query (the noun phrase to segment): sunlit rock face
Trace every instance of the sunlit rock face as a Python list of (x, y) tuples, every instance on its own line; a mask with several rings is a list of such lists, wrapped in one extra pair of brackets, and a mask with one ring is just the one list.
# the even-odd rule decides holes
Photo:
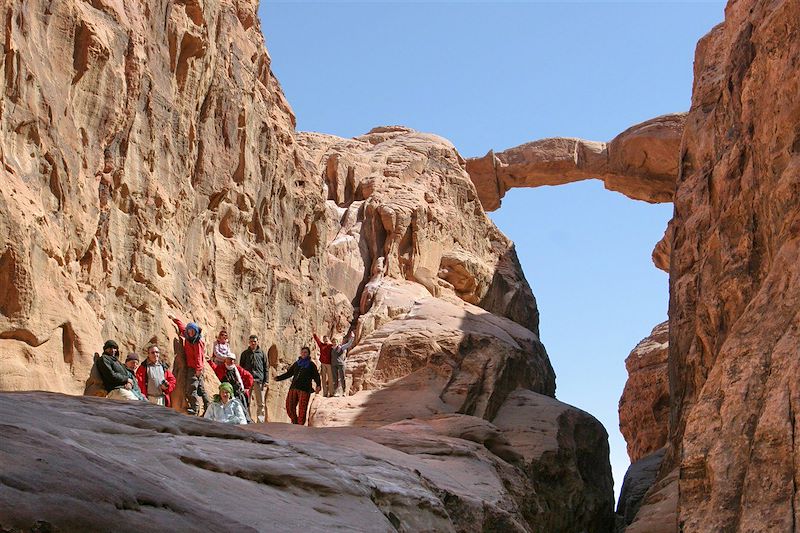
[(628, 372), (628, 379), (619, 402), (620, 431), (626, 439), (628, 452), (631, 462), (635, 462), (644, 457), (653, 453), (666, 445), (669, 425), (669, 411), (670, 401), (668, 371), (668, 343), (669, 323), (665, 322), (655, 327), (649, 336), (641, 341), (624, 361)]
[[(223, 1), (204, 4), (41, 2), (8, 5), (6, 12), (2, 123), (0, 146), (5, 186), (0, 193), (1, 355), (0, 389), (36, 389), (81, 392), (95, 352), (106, 338), (118, 339), (123, 352), (140, 351), (152, 340), (173, 351), (174, 332), (167, 312), (201, 323), (210, 343), (217, 329), (227, 326), (236, 349), (250, 333), (256, 332), (275, 372), (292, 360), (314, 331), (342, 335), (357, 318), (359, 337), (372, 333), (387, 313), (378, 290), (383, 278), (412, 285), (412, 292), (474, 305), (505, 316), (538, 334), (538, 311), (511, 244), (484, 215), (456, 149), (442, 138), (401, 128), (378, 128), (354, 141), (293, 131), (294, 118), (270, 69), (252, 3)], [(538, 339), (522, 349), (533, 352), (538, 375), (519, 382), (552, 395), (554, 376)], [(274, 386), (269, 409), (278, 418), (285, 386)]]
[(538, 313), (535, 300), (521, 271), (511, 242), (494, 227), (482, 210), (457, 151), (445, 139), (399, 127), (384, 127), (352, 140), (317, 134), (302, 134), (301, 141), (323, 172), (328, 197), (329, 257), (329, 280), (357, 305), (357, 318), (354, 323), (357, 343), (348, 356), (348, 393), (357, 395), (344, 400), (330, 400), (315, 407), (311, 418), (314, 425), (348, 424), (379, 425), (404, 418), (442, 412), (456, 412), (491, 418), (510, 392), (521, 387), (552, 396), (555, 391), (554, 373), (538, 336)]
[(323, 255), (313, 236), (323, 231), (324, 199), (293, 132), (294, 118), (274, 77), (255, 14), (256, 2), (226, 0), (198, 2), (37, 1), (4, 3), (2, 101), (0, 139), (3, 185), (0, 191), (0, 389), (37, 389), (81, 393), (93, 356), (107, 337), (117, 339), (123, 353), (142, 350), (153, 339), (172, 351), (173, 329), (166, 316), (168, 312), (199, 322), (210, 336), (226, 325), (237, 343), (258, 331), (265, 352), (271, 347), (282, 358), (293, 357), (301, 341), (323, 317), (350, 316), (350, 306), (322, 296), (327, 288)]
[(798, 451), (795, 434), (800, 408), (799, 376), (800, 308), (800, 186), (800, 98), (800, 3), (791, 0), (773, 1), (742, 0), (729, 2), (724, 21), (699, 42), (696, 53), (693, 98), (683, 137), (680, 172), (675, 197), (675, 217), (671, 224), (669, 373), (672, 396), (671, 451), (666, 469), (679, 468), (678, 514), (681, 531), (791, 531), (800, 516), (797, 504)]
[(679, 164), (680, 145), (686, 114), (678, 113), (654, 118), (629, 128), (607, 143), (573, 138), (552, 138), (537, 140), (496, 153), (491, 151), (481, 158), (472, 158), (467, 161), (467, 168), (485, 211), (497, 210), (505, 193), (512, 188), (564, 184), (593, 178), (602, 180), (607, 189), (619, 192), (633, 199), (656, 203), (672, 201)]
[[(172, 403), (181, 410), (186, 369), (168, 312), (202, 325), (209, 346), (217, 330), (227, 327), (237, 353), (250, 333), (258, 333), (273, 376), (287, 367), (314, 332), (340, 337), (352, 328), (358, 341), (350, 356), (347, 398), (313, 403), (314, 424), (368, 426), (357, 429), (254, 428), (285, 441), (185, 417), (169, 410), (91, 398), (77, 399), (44, 394), (2, 394), (4, 451), (25, 449), (3, 473), (0, 528), (61, 527), (186, 529), (199, 522), (221, 529), (263, 523), (288, 528), (326, 524), (349, 529), (462, 531), (474, 529), (522, 531), (607, 531), (611, 523), (611, 482), (605, 429), (588, 414), (554, 400), (555, 376), (538, 335), (538, 310), (511, 243), (486, 217), (463, 160), (447, 140), (401, 127), (381, 127), (355, 139), (296, 133), (291, 111), (272, 72), (252, 0), (119, 2), (112, 0), (3, 2), (0, 130), (0, 391), (38, 389), (75, 394), (83, 393), (94, 353), (108, 337), (117, 340), (124, 354), (157, 342), (173, 362), (179, 384)], [(267, 411), (270, 420), (286, 420), (282, 404), (289, 383), (271, 385)], [(306, 450), (321, 439), (341, 447), (324, 460)], [(331, 406), (360, 401), (359, 409), (339, 409), (344, 424), (330, 418)], [(155, 457), (170, 479), (137, 467)], [(225, 512), (197, 505), (187, 494), (228, 507)], [(242, 502), (281, 501), (267, 511)], [(406, 393), (405, 411), (392, 397)], [(63, 479), (80, 480), (81, 486), (63, 486)]]

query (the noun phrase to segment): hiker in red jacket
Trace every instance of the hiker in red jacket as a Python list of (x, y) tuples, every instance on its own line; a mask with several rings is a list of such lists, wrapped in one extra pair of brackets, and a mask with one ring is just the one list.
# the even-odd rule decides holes
[(331, 350), (334, 345), (330, 341), (326, 334), (321, 341), (315, 333), (313, 337), (319, 348), (320, 352), (319, 359), (321, 368), (320, 369), (322, 392), (324, 397), (332, 397), (334, 392), (333, 385), (333, 380), (331, 364)]
[(205, 346), (202, 336), (201, 328), (193, 322), (185, 325), (181, 320), (172, 315), (168, 315), (177, 327), (180, 335), (184, 340), (183, 345), (188, 373), (186, 379), (186, 395), (188, 404), (187, 413), (191, 415), (197, 415), (197, 400), (202, 397), (205, 410), (208, 406), (209, 400), (203, 386), (203, 371), (205, 363)]
[(229, 383), (232, 387), (233, 393), (233, 397), (238, 399), (243, 406), (248, 423), (253, 423), (249, 413), (249, 397), (250, 391), (254, 383), (253, 375), (235, 362), (235, 353), (229, 352), (223, 357), (223, 362), (218, 364), (214, 362), (213, 357), (209, 362), (209, 364), (215, 372), (221, 383)]
[(139, 367), (136, 371), (136, 376), (141, 390), (146, 396), (149, 402), (158, 405), (170, 407), (171, 402), (170, 395), (175, 388), (176, 384), (176, 378), (169, 369), (169, 364), (160, 360), (160, 348), (156, 345), (151, 345), (148, 349), (148, 354), (147, 358)]

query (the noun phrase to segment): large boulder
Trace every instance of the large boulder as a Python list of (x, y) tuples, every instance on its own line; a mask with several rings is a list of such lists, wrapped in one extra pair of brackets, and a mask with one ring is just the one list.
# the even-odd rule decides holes
[(646, 495), (656, 480), (667, 448), (662, 448), (633, 462), (626, 472), (622, 485), (616, 513), (622, 521), (623, 526), (627, 526), (634, 521)]
[(378, 292), (379, 304), (391, 310), (385, 323), (370, 333), (361, 337), (361, 341), (348, 356), (347, 396), (314, 402), (311, 407), (310, 425), (340, 425), (378, 426), (412, 417), (423, 417), (438, 413), (464, 413), (492, 420), (509, 393), (521, 386), (551, 396), (555, 393), (554, 373), (541, 343), (532, 332), (511, 321), (459, 300), (449, 301), (410, 291), (415, 288), (385, 280)]
[(526, 390), (518, 390), (511, 394), (492, 420), (515, 452), (522, 455), (524, 469), (538, 496), (531, 501), (529, 522), (541, 525), (541, 531), (585, 532), (598, 532), (611, 531), (614, 526), (613, 503), (613, 482), (609, 460), (608, 436), (605, 429), (596, 419), (587, 413), (549, 397)]

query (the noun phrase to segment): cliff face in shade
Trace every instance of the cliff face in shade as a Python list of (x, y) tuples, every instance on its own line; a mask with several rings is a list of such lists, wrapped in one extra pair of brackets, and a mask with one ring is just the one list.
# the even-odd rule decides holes
[(620, 134), (608, 143), (571, 138), (553, 138), (538, 140), (496, 153), (491, 151), (481, 158), (472, 158), (467, 161), (467, 168), (485, 210), (492, 211), (500, 207), (501, 199), (510, 188), (564, 184), (594, 178), (602, 180), (607, 189), (619, 192), (631, 198), (656, 203), (672, 201), (679, 164), (679, 150), (686, 114), (680, 113), (661, 116), (633, 126)]
[(686, 121), (671, 231), (669, 369), (672, 394), (669, 466), (679, 467), (679, 522), (683, 531), (791, 531), (800, 517), (796, 485), (799, 450), (795, 434), (800, 410), (800, 359), (797, 354), (800, 343), (800, 192), (800, 98), (800, 2), (741, 0), (728, 3), (725, 21), (700, 41), (697, 48), (692, 106)]
[(631, 463), (653, 453), (666, 445), (669, 423), (670, 396), (668, 374), (668, 345), (669, 323), (665, 322), (655, 327), (649, 336), (641, 341), (630, 354), (625, 361), (628, 377), (619, 404), (620, 430), (626, 440), (628, 453)]

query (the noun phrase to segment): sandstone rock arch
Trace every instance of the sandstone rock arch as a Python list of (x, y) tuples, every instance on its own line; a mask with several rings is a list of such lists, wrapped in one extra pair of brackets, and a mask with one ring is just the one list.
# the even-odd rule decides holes
[(657, 117), (630, 127), (607, 143), (571, 138), (551, 138), (534, 141), (496, 153), (490, 150), (484, 157), (467, 159), (467, 170), (485, 210), (492, 211), (500, 207), (503, 196), (511, 188), (557, 185), (594, 178), (602, 180), (607, 189), (619, 192), (633, 199), (656, 203), (670, 202), (673, 198), (679, 164), (681, 140), (687, 113), (676, 113)]

